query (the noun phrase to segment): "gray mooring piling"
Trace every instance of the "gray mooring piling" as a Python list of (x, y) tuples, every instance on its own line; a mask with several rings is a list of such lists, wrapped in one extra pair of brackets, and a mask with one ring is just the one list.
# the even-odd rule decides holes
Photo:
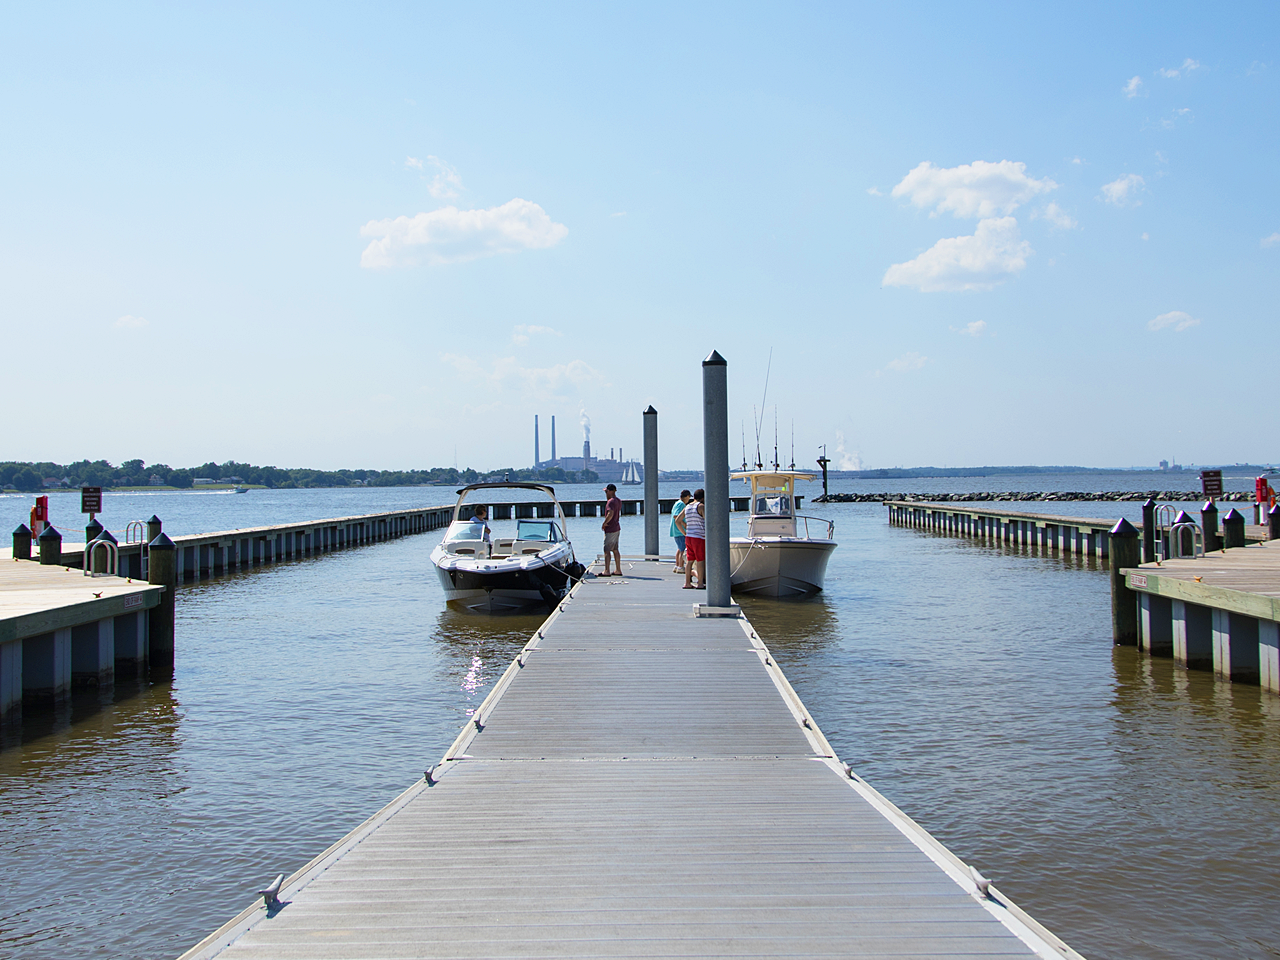
[(643, 413), (644, 502), (645, 556), (657, 559), (659, 553), (659, 516), (660, 512), (658, 482), (658, 417), (656, 409), (651, 404)]
[(39, 551), (39, 562), (43, 565), (57, 565), (61, 563), (62, 545), (62, 534), (54, 527), (48, 524), (38, 537)]
[(1201, 509), (1202, 520), (1203, 546), (1206, 553), (1221, 548), (1221, 539), (1219, 535), (1218, 510), (1212, 498), (1210, 498)]
[(1271, 507), (1268, 513), (1268, 540), (1280, 540), (1280, 504)]
[(1222, 519), (1222, 549), (1242, 547), (1246, 546), (1245, 527), (1245, 517), (1232, 507)]
[(1143, 526), (1142, 531), (1142, 543), (1143, 561), (1147, 563), (1156, 561), (1155, 516), (1157, 504), (1154, 499), (1148, 498), (1142, 505)]
[(727, 361), (714, 350), (702, 364), (703, 376), (704, 478), (706, 540), (707, 606), (715, 608), (730, 608), (731, 578), (729, 543), (729, 481), (727, 391)]
[(1110, 530), (1110, 573), (1112, 598), (1113, 641), (1119, 645), (1136, 645), (1138, 638), (1138, 602), (1136, 593), (1127, 587), (1121, 570), (1139, 566), (1142, 548), (1138, 531), (1127, 519), (1122, 519)]
[(30, 560), (32, 555), (32, 532), (25, 524), (21, 524), (13, 533), (13, 544), (12, 555), (14, 559), (23, 560)]
[(171, 674), (174, 666), (174, 646), (177, 575), (177, 552), (174, 542), (161, 532), (148, 546), (148, 583), (164, 587), (157, 605), (148, 611), (149, 650), (148, 657), (152, 671)]

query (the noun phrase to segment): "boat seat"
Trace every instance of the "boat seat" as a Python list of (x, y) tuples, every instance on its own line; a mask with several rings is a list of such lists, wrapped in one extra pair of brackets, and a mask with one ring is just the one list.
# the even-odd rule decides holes
[(448, 551), (457, 555), (485, 557), (489, 556), (489, 544), (480, 540), (451, 541), (447, 546)]

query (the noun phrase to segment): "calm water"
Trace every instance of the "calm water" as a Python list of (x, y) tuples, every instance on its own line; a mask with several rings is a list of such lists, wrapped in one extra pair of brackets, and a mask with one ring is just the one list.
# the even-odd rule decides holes
[[(822, 599), (804, 603), (747, 602), (747, 611), (839, 753), (884, 793), (1088, 957), (1276, 957), (1280, 946), (1274, 903), (1280, 898), (1280, 698), (1111, 646), (1107, 574), (1093, 562), (1030, 555), (888, 526), (878, 505), (834, 504), (805, 511), (835, 519), (840, 543)], [(173, 684), (120, 683), (109, 696), (83, 695), (4, 734), (0, 751), (0, 957), (173, 957), (246, 905), (263, 881), (294, 869), (367, 817), (436, 761), (541, 617), (478, 618), (447, 611), (427, 562), (430, 534), (287, 564), (187, 587), (180, 593), (176, 676)], [(175, 534), (447, 502), (445, 488), (107, 496), (105, 521), (114, 529), (157, 512)], [(843, 482), (834, 489), (877, 491), (1172, 489), (1177, 474)], [(1138, 504), (1052, 504), (1045, 512), (1136, 517)], [(585, 557), (598, 551), (598, 520), (571, 520), (571, 533)], [(53, 520), (71, 530), (82, 525), (74, 494), (53, 496)], [(10, 529), (25, 518), (29, 497), (0, 497), (0, 520)], [(623, 552), (643, 547), (642, 518), (625, 518)], [(1183, 484), (1194, 502), (1195, 476)]]

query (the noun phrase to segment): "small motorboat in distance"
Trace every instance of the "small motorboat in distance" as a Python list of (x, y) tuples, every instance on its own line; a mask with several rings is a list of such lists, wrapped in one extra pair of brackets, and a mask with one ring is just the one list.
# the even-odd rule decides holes
[[(834, 523), (823, 519), (796, 515), (793, 486), (797, 480), (812, 480), (815, 475), (777, 468), (734, 472), (730, 478), (748, 480), (751, 485), (750, 514), (747, 537), (730, 538), (731, 589), (736, 593), (768, 597), (803, 597), (823, 590), (827, 563), (837, 544), (833, 539)], [(824, 536), (810, 535), (810, 520)]]
[[(543, 604), (553, 608), (586, 570), (575, 558), (572, 545), (566, 535), (563, 511), (551, 486), (525, 482), (489, 482), (472, 484), (460, 489), (451, 522), (441, 543), (430, 554), (448, 602), (478, 612), (514, 611)], [(495, 529), (494, 520), (489, 519), (490, 537), (484, 538), (484, 524), (474, 518), (476, 503), (464, 506), (469, 496), (477, 491), (498, 489), (534, 490), (548, 495), (554, 508), (554, 516), (516, 519), (514, 530)]]

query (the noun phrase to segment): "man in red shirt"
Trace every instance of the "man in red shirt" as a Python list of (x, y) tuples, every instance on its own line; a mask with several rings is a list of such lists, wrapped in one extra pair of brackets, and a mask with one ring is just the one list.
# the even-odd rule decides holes
[[(604, 534), (604, 565), (603, 576), (622, 575), (620, 553), (619, 549), (620, 523), (622, 504), (616, 495), (616, 486), (610, 482), (604, 489), (607, 499), (602, 527)], [(615, 574), (610, 573), (610, 564), (611, 554), (616, 568)]]

